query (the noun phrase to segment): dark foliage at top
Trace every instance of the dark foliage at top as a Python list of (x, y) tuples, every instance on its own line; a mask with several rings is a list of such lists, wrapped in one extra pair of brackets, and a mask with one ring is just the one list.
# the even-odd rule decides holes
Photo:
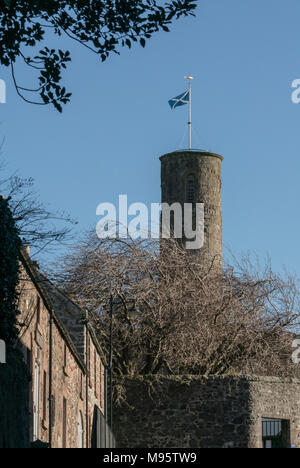
[(17, 307), (18, 294), (17, 290), (19, 270), (19, 254), (21, 243), (13, 217), (8, 205), (8, 201), (0, 196), (0, 280), (0, 339), (4, 339), (7, 344), (11, 343), (17, 335), (16, 325), (18, 312)]
[[(104, 62), (112, 52), (118, 54), (120, 47), (126, 46), (130, 48), (133, 42), (139, 42), (143, 48), (148, 40), (156, 32), (160, 30), (168, 31), (169, 26), (173, 20), (183, 16), (192, 15), (196, 7), (195, 0), (173, 0), (168, 3), (160, 2), (156, 0), (67, 0), (0, 0), (0, 64), (11, 68), (13, 80), (18, 93), (27, 102), (42, 105), (53, 104), (58, 111), (62, 112), (62, 104), (66, 104), (70, 99), (71, 95), (61, 83), (61, 73), (71, 59), (69, 51), (56, 50), (48, 47), (41, 49), (37, 55), (32, 56), (32, 49), (47, 38), (47, 33), (51, 32), (60, 37), (64, 35), (81, 44), (98, 55)], [(39, 72), (37, 88), (26, 88), (19, 85), (15, 73), (15, 64), (20, 58), (26, 65)], [(30, 96), (35, 93), (40, 95), (41, 101), (33, 101)]]

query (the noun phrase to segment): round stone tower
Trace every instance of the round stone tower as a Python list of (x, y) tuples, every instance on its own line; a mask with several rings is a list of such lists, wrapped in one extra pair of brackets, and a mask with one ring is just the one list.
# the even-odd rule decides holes
[(215, 267), (222, 267), (222, 224), (221, 201), (221, 167), (223, 156), (205, 151), (199, 150), (183, 150), (166, 154), (160, 157), (161, 165), (161, 179), (162, 203), (167, 203), (171, 205), (179, 202), (183, 209), (185, 203), (193, 204), (193, 214), (195, 210), (196, 203), (204, 203), (204, 244), (197, 252), (203, 265), (210, 265), (212, 261)]

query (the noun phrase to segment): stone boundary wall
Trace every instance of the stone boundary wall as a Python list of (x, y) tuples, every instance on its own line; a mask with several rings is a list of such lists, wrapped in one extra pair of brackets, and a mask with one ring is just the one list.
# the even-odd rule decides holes
[(271, 418), (288, 420), (290, 423), (290, 444), (295, 446), (295, 448), (300, 448), (300, 380), (296, 379), (283, 379), (275, 377), (249, 377), (250, 391), (252, 402), (252, 409), (251, 416), (252, 422), (249, 440), (249, 447), (254, 448), (262, 448), (262, 431), (261, 418)]
[(22, 359), (21, 353), (15, 350), (7, 349), (7, 364), (0, 364), (0, 448), (29, 448), (29, 411), (28, 407), (29, 403), (29, 373)]
[(216, 377), (188, 376), (177, 377), (169, 376), (142, 376), (133, 378), (125, 378), (124, 382), (127, 389), (127, 403), (114, 408), (114, 429), (117, 441), (117, 447), (132, 448), (262, 448), (262, 430), (261, 419), (265, 417), (291, 420), (291, 443), (300, 448), (300, 381), (295, 379), (285, 379), (265, 377), (224, 376)]

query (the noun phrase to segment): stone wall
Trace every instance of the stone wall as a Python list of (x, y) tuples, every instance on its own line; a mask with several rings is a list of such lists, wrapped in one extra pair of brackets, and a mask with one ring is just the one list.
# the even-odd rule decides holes
[(252, 422), (249, 445), (251, 447), (262, 447), (262, 431), (261, 418), (275, 418), (286, 420), (290, 422), (290, 444), (295, 446), (296, 448), (300, 448), (300, 380), (296, 379), (283, 379), (272, 377), (266, 377), (262, 378), (256, 377), (249, 378), (250, 387), (250, 391), (252, 399)]
[(29, 427), (28, 404), (29, 399), (28, 395), (29, 389), (29, 374), (20, 354), (18, 351), (7, 349), (7, 364), (0, 364), (0, 448), (29, 448)]
[(262, 447), (262, 418), (276, 418), (289, 420), (291, 427), (291, 443), (300, 448), (300, 380), (284, 380), (277, 378), (236, 377), (232, 376), (210, 377), (187, 376), (183, 378), (161, 376), (160, 378), (148, 376), (144, 377), (124, 379), (127, 390), (127, 404), (115, 408), (114, 429), (116, 433), (117, 447), (136, 448), (140, 447), (149, 448), (257, 448)]

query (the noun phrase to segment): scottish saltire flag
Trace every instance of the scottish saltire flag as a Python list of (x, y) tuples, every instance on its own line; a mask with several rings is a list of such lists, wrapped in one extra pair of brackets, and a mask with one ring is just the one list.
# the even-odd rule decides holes
[(169, 104), (171, 108), (172, 109), (189, 103), (189, 90), (187, 90), (187, 91), (172, 99), (168, 101)]

